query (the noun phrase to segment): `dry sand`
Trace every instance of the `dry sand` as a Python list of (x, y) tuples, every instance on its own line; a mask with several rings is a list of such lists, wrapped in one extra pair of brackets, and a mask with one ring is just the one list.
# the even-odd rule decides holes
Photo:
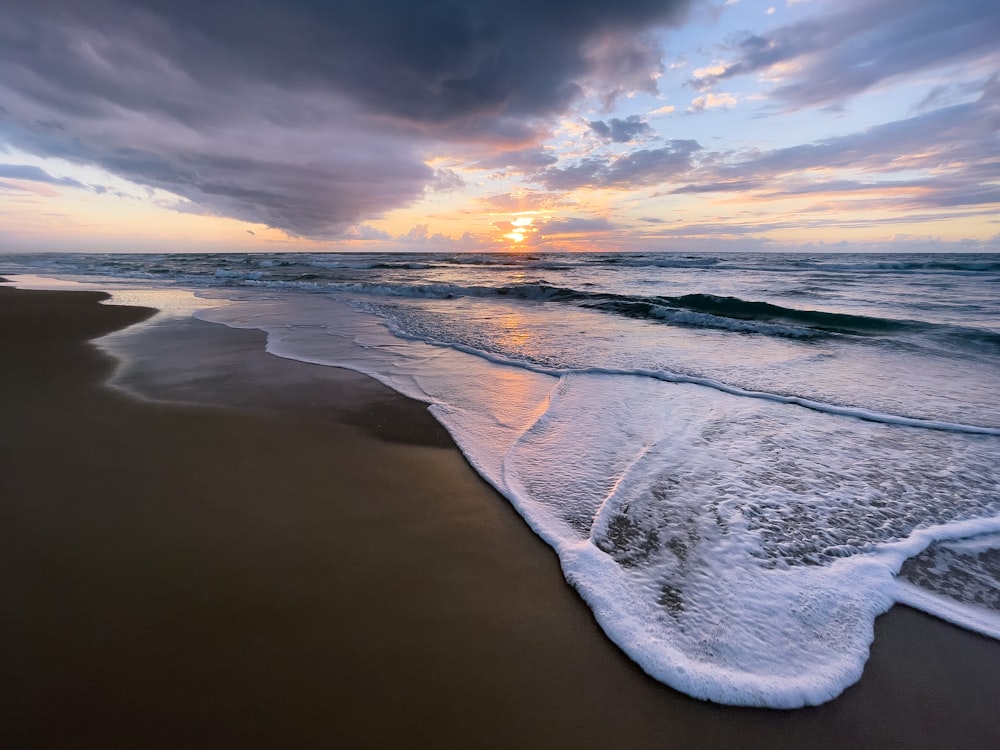
[(99, 294), (0, 290), (0, 748), (280, 748), (375, 747), (774, 748), (1000, 748), (1000, 645), (900, 606), (879, 620), (871, 659), (860, 683), (826, 706), (787, 712), (728, 708), (692, 700), (646, 677), (601, 634), (588, 610), (562, 579), (555, 556), (471, 469), (425, 409), (354, 373), (282, 360), (263, 354), (260, 334), (198, 323), (155, 329), (121, 379), (160, 396), (213, 403), (202, 407), (144, 401), (105, 386), (116, 362), (86, 341), (149, 316), (149, 310), (98, 305)]

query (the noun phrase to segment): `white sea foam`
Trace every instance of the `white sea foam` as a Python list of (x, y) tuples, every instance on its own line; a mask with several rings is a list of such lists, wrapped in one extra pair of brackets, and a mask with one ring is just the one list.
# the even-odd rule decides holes
[[(904, 558), (919, 551), (935, 537), (965, 534), (997, 523), (1000, 503), (993, 502), (989, 455), (981, 453), (968, 469), (979, 482), (954, 479), (941, 484), (938, 469), (923, 465), (928, 454), (945, 461), (960, 459), (966, 437), (921, 431), (916, 444), (906, 445), (906, 428), (847, 420), (833, 415), (807, 418), (778, 403), (737, 399), (695, 386), (608, 375), (566, 375), (544, 417), (517, 443), (504, 464), (507, 490), (559, 551), (567, 576), (586, 598), (609, 635), (654, 676), (693, 695), (727, 703), (789, 707), (829, 700), (858, 677), (866, 659), (874, 617), (893, 603), (893, 577)], [(968, 510), (993, 517), (949, 526), (937, 516), (937, 492), (976, 494)]]

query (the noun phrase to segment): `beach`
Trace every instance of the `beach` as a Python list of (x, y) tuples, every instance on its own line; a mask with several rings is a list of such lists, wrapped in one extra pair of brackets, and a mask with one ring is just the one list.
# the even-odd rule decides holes
[(0, 287), (0, 415), (0, 530), (0, 743), (5, 747), (674, 747), (1000, 747), (1000, 644), (899, 605), (877, 620), (872, 654), (861, 681), (824, 706), (788, 711), (731, 708), (694, 700), (649, 678), (602, 634), (590, 611), (561, 576), (557, 557), (473, 470), (424, 406), (353, 372), (280, 359), (264, 353), (264, 334), (195, 321), (162, 329), (119, 375), (119, 385), (142, 384), (156, 399), (141, 399), (108, 385), (117, 362), (88, 341), (150, 317), (152, 310), (101, 305), (99, 292), (26, 292)]

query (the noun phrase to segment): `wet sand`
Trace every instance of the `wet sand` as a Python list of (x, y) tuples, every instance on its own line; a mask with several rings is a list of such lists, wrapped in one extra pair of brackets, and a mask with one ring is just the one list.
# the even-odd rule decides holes
[(0, 290), (0, 746), (15, 748), (427, 747), (740, 748), (1000, 748), (1000, 645), (900, 606), (878, 620), (872, 657), (861, 682), (825, 706), (788, 712), (721, 707), (688, 698), (648, 678), (604, 637), (585, 606), (563, 580), (554, 554), (472, 470), (424, 408), (355, 373), (282, 360), (263, 353), (261, 334), (198, 323), (153, 328), (118, 381), (159, 397), (205, 404), (141, 400), (106, 386), (116, 360), (86, 341), (146, 318), (150, 310), (99, 305), (99, 293)]

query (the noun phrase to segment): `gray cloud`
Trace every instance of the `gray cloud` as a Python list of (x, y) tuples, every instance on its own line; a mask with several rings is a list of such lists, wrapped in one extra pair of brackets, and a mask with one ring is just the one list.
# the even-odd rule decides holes
[(657, 77), (663, 73), (662, 54), (657, 40), (650, 34), (637, 34), (631, 29), (625, 29), (602, 35), (583, 47), (590, 69), (590, 79), (600, 91), (603, 107), (610, 112), (619, 97), (631, 93), (657, 94)]
[(615, 227), (609, 220), (602, 218), (569, 217), (563, 220), (552, 221), (544, 225), (541, 230), (544, 235), (571, 234), (584, 234), (611, 230)]
[(945, 3), (938, 0), (846, 0), (836, 5), (837, 11), (825, 16), (816, 16), (778, 28), (764, 35), (746, 34), (732, 50), (736, 58), (722, 72), (706, 74), (691, 81), (694, 87), (705, 90), (726, 79), (767, 70), (779, 63), (795, 62), (797, 69), (772, 90), (771, 96), (794, 106), (838, 104), (891, 78), (943, 66), (989, 58), (1000, 59), (997, 41), (1000, 37), (1000, 8), (994, 0), (955, 0)]
[[(706, 157), (700, 167), (685, 176), (691, 181), (674, 189), (672, 193), (739, 192), (764, 189), (763, 197), (833, 192), (847, 193), (911, 188), (913, 194), (892, 200), (900, 207), (943, 207), (972, 206), (999, 201), (1000, 153), (995, 145), (1000, 126), (1000, 79), (995, 76), (979, 84), (979, 99), (876, 126), (860, 132), (767, 152)], [(878, 174), (917, 172), (922, 176), (901, 180), (882, 180), (867, 182), (852, 180), (831, 181), (823, 175), (830, 168), (841, 168), (863, 173)]]
[(466, 184), (464, 179), (452, 169), (442, 168), (434, 171), (434, 180), (430, 187), (433, 192), (449, 192), (463, 188)]
[(539, 192), (524, 192), (517, 194), (505, 193), (492, 195), (479, 199), (480, 203), (484, 205), (490, 211), (513, 213), (523, 212), (555, 207), (561, 205), (558, 195)]
[(552, 167), (536, 174), (534, 178), (551, 190), (570, 190), (580, 187), (619, 187), (653, 185), (665, 182), (689, 171), (693, 165), (693, 155), (703, 148), (694, 140), (671, 140), (664, 148), (640, 150), (617, 157), (590, 157), (566, 167)]
[(0, 9), (0, 140), (31, 152), (99, 166), (128, 179), (183, 196), (208, 212), (263, 222), (301, 235), (327, 236), (417, 199), (436, 176), (421, 160), (429, 143), (492, 144), (492, 150), (530, 154), (544, 119), (563, 111), (585, 86), (612, 97), (626, 90), (649, 90), (659, 55), (641, 31), (681, 20), (692, 0), (554, 0), (541, 4), (524, 0), (337, 0), (213, 0), (7, 0)]
[(503, 150), (473, 161), (470, 166), (482, 169), (513, 169), (518, 171), (531, 172), (554, 164), (559, 160), (552, 153), (541, 147), (530, 147), (522, 149), (511, 149)]
[(592, 121), (588, 123), (590, 129), (603, 139), (617, 143), (627, 143), (652, 134), (654, 132), (647, 122), (641, 120), (640, 116), (632, 115), (623, 119), (617, 118), (612, 118), (607, 121)]
[(0, 164), (0, 178), (37, 182), (60, 186), (64, 186), (87, 189), (87, 186), (72, 178), (57, 178), (37, 166), (31, 165)]

